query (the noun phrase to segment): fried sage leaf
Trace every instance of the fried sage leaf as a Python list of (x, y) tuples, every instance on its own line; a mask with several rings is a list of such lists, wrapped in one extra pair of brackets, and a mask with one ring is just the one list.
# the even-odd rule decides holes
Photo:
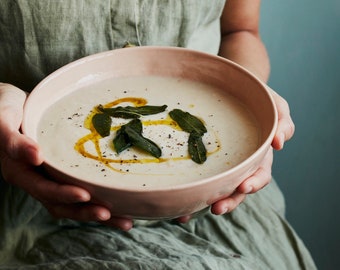
[(193, 132), (191, 133), (190, 133), (188, 141), (188, 148), (189, 154), (192, 160), (197, 163), (199, 164), (203, 164), (206, 161), (207, 157), (207, 153), (206, 149), (202, 140), (202, 136), (201, 135), (194, 132)]
[(92, 122), (93, 126), (97, 132), (100, 136), (105, 137), (110, 135), (112, 120), (110, 116), (104, 113), (96, 113), (92, 118)]
[(116, 151), (118, 154), (130, 147), (132, 146), (132, 144), (125, 130), (127, 126), (130, 127), (136, 131), (136, 132), (141, 134), (142, 132), (142, 124), (140, 120), (136, 119), (135, 119), (122, 126), (121, 127), (117, 132), (115, 138), (113, 139), (113, 143)]
[(135, 146), (140, 149), (147, 152), (153, 156), (157, 158), (159, 158), (162, 154), (162, 152), (158, 145), (156, 144), (152, 141), (144, 137), (133, 129), (129, 127), (128, 126), (125, 130), (126, 134), (128, 135), (129, 139), (133, 146)]
[(185, 112), (179, 109), (175, 109), (171, 111), (170, 110), (169, 114), (172, 119), (177, 122), (177, 123), (185, 132), (198, 134), (202, 136), (207, 130), (202, 121), (195, 116), (187, 112)]
[(161, 156), (162, 152), (160, 148), (154, 142), (147, 138), (143, 137), (142, 132), (142, 123), (139, 119), (135, 119), (122, 126), (117, 132), (117, 134), (113, 141), (115, 149), (119, 153), (128, 148), (134, 146), (142, 150), (147, 152), (158, 159)]
[(113, 144), (115, 149), (118, 154), (132, 146), (132, 145), (126, 133), (125, 134), (125, 129), (126, 128), (122, 127), (117, 131), (115, 138), (113, 140)]
[(134, 130), (138, 133), (141, 134), (143, 130), (143, 128), (141, 120), (137, 119), (134, 119), (132, 120), (128, 123), (123, 126), (126, 128), (128, 127)]
[(142, 136), (143, 135), (139, 133), (130, 127), (126, 127), (125, 130), (126, 134), (127, 134), (132, 145), (142, 150), (147, 152), (153, 156), (157, 158), (159, 158), (162, 154), (162, 152), (158, 145), (149, 139)]
[(128, 119), (134, 119), (139, 118), (144, 115), (150, 115), (159, 113), (164, 111), (167, 107), (167, 105), (159, 106), (153, 106), (145, 105), (147, 106), (142, 106), (136, 107), (128, 106), (124, 107), (120, 106), (111, 108), (105, 108), (102, 106), (98, 106), (98, 109), (103, 112), (108, 114), (113, 117)]

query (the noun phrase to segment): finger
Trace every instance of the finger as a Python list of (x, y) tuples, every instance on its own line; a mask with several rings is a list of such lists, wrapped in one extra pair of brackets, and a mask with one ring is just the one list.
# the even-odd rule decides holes
[(36, 142), (24, 135), (19, 133), (18, 131), (12, 131), (7, 134), (3, 134), (3, 139), (2, 141), (5, 146), (4, 150), (7, 155), (13, 159), (20, 160), (32, 165), (37, 166), (43, 163), (43, 159), (42, 154), (39, 147)]
[(190, 215), (186, 215), (188, 216), (183, 216), (176, 219), (178, 221), (176, 222), (182, 223), (186, 223), (193, 217)]
[(1, 133), (4, 129), (10, 131), (19, 130), (21, 124), (23, 113), (23, 108), (26, 98), (26, 93), (18, 88), (17, 88), (12, 85), (8, 84), (0, 83), (0, 108), (1, 116), (0, 121)]
[(24, 91), (12, 85), (4, 83), (0, 83), (0, 107), (1, 115), (0, 124), (5, 123), (8, 128), (12, 130), (18, 130), (21, 124), (23, 112), (23, 108), (27, 95)]
[(20, 187), (29, 193), (35, 198), (43, 203), (50, 213), (57, 218), (68, 218), (80, 221), (96, 221), (125, 230), (128, 230), (132, 228), (132, 221), (124, 218), (120, 219), (111, 217), (110, 211), (106, 208), (101, 206), (88, 203), (91, 198), (90, 194), (85, 190), (76, 186), (61, 184), (47, 179), (32, 167), (24, 163), (6, 158), (2, 158), (1, 163), (4, 179), (9, 182)]
[(35, 190), (30, 193), (42, 202), (55, 203), (55, 204), (60, 203), (65, 203), (69, 204), (74, 203), (80, 203), (87, 202), (91, 200), (91, 196), (89, 192), (79, 187), (71, 185), (67, 185), (61, 184), (51, 181), (45, 179), (43, 182), (38, 183)]
[(40, 201), (44, 203), (51, 203), (55, 204), (62, 203), (68, 203), (66, 204), (87, 202), (91, 200), (91, 196), (89, 192), (82, 188), (77, 186), (62, 184), (52, 181), (38, 175), (31, 176), (22, 181), (21, 186), (24, 189), (34, 197)]
[(247, 194), (254, 193), (265, 187), (265, 186), (269, 184), (272, 178), (272, 173), (271, 175), (272, 170), (273, 156), (273, 151), (271, 148), (266, 154), (262, 162), (256, 172), (240, 184), (238, 188), (237, 189), (239, 192)]
[(24, 103), (26, 99), (26, 93), (18, 88), (10, 84), (0, 83), (0, 110), (1, 114), (0, 121), (0, 152), (5, 153), (12, 158), (23, 160), (33, 165), (37, 165), (41, 164), (43, 160), (38, 147), (34, 141), (21, 134), (19, 130), (22, 120)]
[(272, 95), (274, 99), (277, 108), (278, 114), (278, 126), (275, 137), (274, 137), (272, 145), (276, 150), (280, 150), (283, 148), (285, 141), (287, 141), (291, 139), (295, 131), (295, 126), (290, 114), (290, 110), (287, 101), (280, 96), (275, 91), (271, 90)]
[(100, 223), (105, 225), (108, 226), (118, 228), (124, 231), (129, 231), (133, 226), (133, 222), (131, 219), (125, 218), (121, 218), (113, 217), (108, 220), (104, 221), (100, 221)]
[(52, 215), (56, 218), (67, 218), (79, 221), (87, 222), (92, 221), (106, 221), (111, 218), (110, 211), (104, 207), (97, 205), (88, 203), (68, 204), (54, 204), (46, 203), (45, 206)]
[(232, 195), (213, 204), (211, 208), (211, 212), (216, 215), (221, 215), (232, 211), (241, 203), (242, 203), (246, 196), (246, 194), (235, 191)]
[(4, 179), (14, 185), (18, 186), (23, 189), (30, 194), (35, 198), (40, 201), (44, 203), (69, 203), (86, 202), (90, 200), (91, 198), (90, 194), (85, 190), (77, 186), (61, 184), (47, 179), (39, 172), (33, 167), (22, 162), (13, 160), (7, 157), (8, 158), (2, 158), (1, 161), (2, 171)]
[(288, 118), (279, 118), (278, 123), (278, 127), (272, 143), (273, 148), (277, 150), (281, 150), (284, 146), (284, 143), (292, 138), (293, 135), (295, 131), (295, 126), (290, 117)]

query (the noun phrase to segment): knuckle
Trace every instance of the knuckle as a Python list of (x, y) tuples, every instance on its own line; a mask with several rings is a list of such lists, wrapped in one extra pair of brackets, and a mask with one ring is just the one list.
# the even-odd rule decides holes
[(11, 157), (15, 157), (16, 156), (17, 146), (16, 142), (16, 138), (15, 134), (11, 133), (5, 138), (4, 139), (2, 146), (3, 144), (3, 152), (9, 156)]

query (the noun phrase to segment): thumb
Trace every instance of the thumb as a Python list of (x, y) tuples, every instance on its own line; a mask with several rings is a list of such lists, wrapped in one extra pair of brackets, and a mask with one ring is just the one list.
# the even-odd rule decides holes
[(275, 91), (268, 87), (268, 88), (271, 93), (275, 103), (277, 109), (278, 115), (278, 125), (277, 130), (272, 143), (273, 148), (277, 150), (281, 150), (283, 148), (285, 141), (287, 141), (291, 139), (294, 133), (295, 129), (295, 125), (290, 114), (290, 110), (288, 102), (282, 97), (277, 93)]
[(15, 132), (11, 132), (10, 136), (7, 142), (5, 149), (5, 153), (11, 158), (16, 160), (20, 160), (25, 162), (36, 166), (41, 165), (42, 161), (43, 163), (43, 158), (41, 152), (37, 143), (28, 137), (18, 132), (14, 131)]
[(22, 134), (19, 131), (22, 119), (23, 111), (23, 107), (26, 97), (26, 93), (18, 88), (10, 84), (0, 83), (0, 111), (1, 115), (0, 120), (0, 152), (1, 156), (5, 155), (10, 158), (23, 161), (33, 165), (40, 165), (43, 159), (38, 146), (33, 140)]

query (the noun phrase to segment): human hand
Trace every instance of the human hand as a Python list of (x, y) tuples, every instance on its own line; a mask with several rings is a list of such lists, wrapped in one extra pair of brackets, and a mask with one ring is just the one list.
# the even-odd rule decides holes
[(117, 227), (123, 230), (129, 230), (132, 226), (132, 221), (129, 219), (111, 217), (110, 211), (105, 207), (91, 203), (91, 196), (88, 191), (77, 186), (62, 184), (52, 181), (45, 176), (39, 166), (43, 163), (43, 158), (40, 150), (37, 144), (32, 140), (26, 136), (20, 133), (19, 129), (21, 124), (23, 113), (23, 107), (26, 97), (25, 93), (12, 85), (0, 83), (0, 159), (1, 169), (3, 176), (6, 181), (23, 189), (36, 199), (42, 203), (55, 218), (68, 218), (80, 221), (96, 221), (109, 226)]
[(212, 213), (219, 215), (234, 210), (245, 198), (247, 194), (255, 193), (266, 186), (271, 181), (272, 177), (271, 173), (272, 169), (273, 155), (273, 149), (280, 150), (283, 148), (285, 142), (292, 138), (295, 130), (295, 126), (290, 115), (290, 110), (287, 101), (284, 99), (273, 90), (268, 87), (269, 90), (274, 100), (278, 114), (278, 126), (272, 142), (272, 148), (269, 149), (258, 169), (255, 173), (243, 181), (232, 195), (213, 204), (211, 209)]
[(273, 90), (271, 88), (267, 87), (270, 92), (271, 93), (275, 103), (277, 109), (278, 115), (278, 126), (276, 132), (276, 133), (273, 139), (272, 146), (275, 150), (281, 150), (283, 147), (285, 142), (289, 140), (293, 137), (295, 130), (295, 126), (293, 121), (290, 115), (290, 110), (288, 102)]
[[(288, 141), (293, 135), (295, 130), (295, 126), (291, 118), (289, 106), (286, 100), (284, 99), (273, 90), (268, 87), (272, 95), (278, 111), (278, 126), (272, 142), (272, 148), (269, 149), (258, 169), (255, 173), (243, 181), (232, 195), (216, 202), (211, 207), (211, 211), (213, 214), (220, 215), (234, 210), (245, 199), (247, 194), (255, 193), (266, 186), (271, 181), (272, 177), (271, 173), (273, 158), (273, 149), (280, 150), (283, 148), (285, 141)], [(179, 222), (184, 223), (190, 220), (190, 216), (185, 216), (178, 219)]]

